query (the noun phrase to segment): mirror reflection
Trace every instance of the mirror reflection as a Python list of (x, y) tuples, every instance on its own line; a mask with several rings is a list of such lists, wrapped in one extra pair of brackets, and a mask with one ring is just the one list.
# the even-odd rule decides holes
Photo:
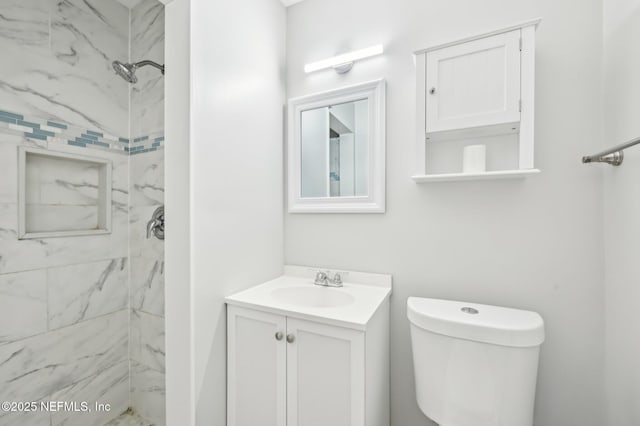
[(369, 176), (369, 134), (368, 99), (302, 111), (301, 116), (301, 198), (368, 196)]

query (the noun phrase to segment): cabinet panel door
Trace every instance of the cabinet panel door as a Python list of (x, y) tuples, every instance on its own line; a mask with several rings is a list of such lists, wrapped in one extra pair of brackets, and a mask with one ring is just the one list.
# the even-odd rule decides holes
[[(227, 316), (228, 340), (227, 426), (286, 426), (286, 341), (284, 337), (286, 330), (286, 321), (284, 317), (232, 306), (228, 306)], [(282, 340), (276, 340), (276, 332), (282, 332)]]
[(296, 319), (287, 318), (287, 336), (293, 336), (295, 340), (287, 345), (287, 426), (365, 426), (365, 366), (364, 333), (339, 327), (323, 325)]
[(480, 39), (428, 52), (426, 56), (426, 121), (427, 133), (515, 122), (520, 121), (520, 29), (510, 32)]

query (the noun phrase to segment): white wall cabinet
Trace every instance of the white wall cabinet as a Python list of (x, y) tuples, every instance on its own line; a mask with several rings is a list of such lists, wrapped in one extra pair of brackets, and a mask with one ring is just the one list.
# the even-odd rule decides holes
[(366, 331), (358, 330), (253, 310), (235, 306), (228, 306), (228, 426), (389, 426), (388, 361), (388, 324), (383, 318), (389, 314), (387, 302), (373, 318)]
[(509, 123), (518, 124), (520, 120), (520, 51), (519, 46), (521, 34), (520, 29), (432, 51), (426, 53), (426, 85), (428, 92), (426, 99), (426, 134), (483, 126), (490, 126)]
[[(432, 47), (415, 52), (416, 57), (417, 165), (413, 179), (417, 182), (437, 182), (442, 181), (523, 177), (539, 172), (534, 166), (534, 128), (535, 32), (540, 20), (538, 19), (491, 32)], [(482, 173), (466, 174), (461, 172), (462, 150), (464, 146), (478, 143), (487, 144), (487, 163), (495, 166)], [(442, 145), (436, 146), (428, 144), (447, 144), (453, 152), (446, 151)], [(443, 160), (434, 160), (433, 155), (441, 155)]]

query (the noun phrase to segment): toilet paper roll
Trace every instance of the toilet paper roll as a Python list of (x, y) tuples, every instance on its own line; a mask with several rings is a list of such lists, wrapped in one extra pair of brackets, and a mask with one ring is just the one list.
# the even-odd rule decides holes
[(486, 145), (478, 144), (480, 145), (470, 145), (465, 147), (463, 151), (463, 173), (482, 173), (486, 171)]

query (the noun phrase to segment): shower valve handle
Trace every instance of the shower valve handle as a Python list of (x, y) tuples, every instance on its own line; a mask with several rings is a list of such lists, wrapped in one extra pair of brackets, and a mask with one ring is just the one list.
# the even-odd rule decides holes
[(164, 205), (156, 209), (153, 214), (151, 220), (147, 224), (146, 234), (148, 240), (152, 234), (161, 240), (164, 240), (165, 223), (164, 218)]

